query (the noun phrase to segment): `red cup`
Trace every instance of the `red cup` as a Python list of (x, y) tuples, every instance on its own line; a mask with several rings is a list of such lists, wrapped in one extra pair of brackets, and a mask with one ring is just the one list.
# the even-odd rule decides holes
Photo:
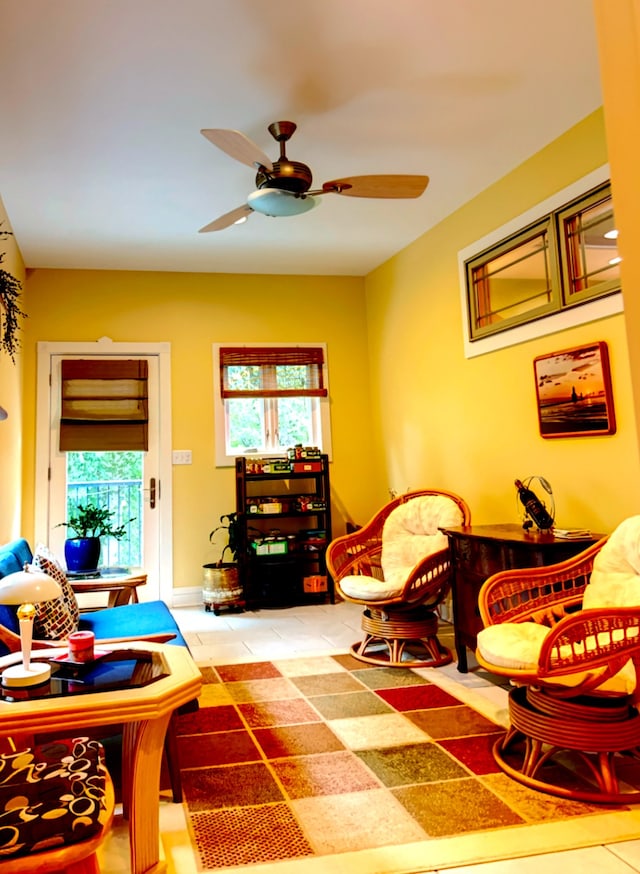
[(87, 630), (85, 631), (78, 631), (70, 633), (68, 637), (68, 652), (70, 659), (80, 662), (87, 662), (93, 660), (94, 656), (94, 652), (95, 636), (93, 632)]

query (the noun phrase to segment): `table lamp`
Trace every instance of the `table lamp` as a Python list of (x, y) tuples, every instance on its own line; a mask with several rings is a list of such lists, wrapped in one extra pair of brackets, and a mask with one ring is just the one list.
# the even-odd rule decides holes
[(9, 687), (25, 687), (39, 684), (48, 680), (51, 672), (49, 664), (41, 662), (30, 663), (32, 640), (33, 620), (36, 613), (34, 604), (54, 599), (63, 594), (60, 585), (51, 577), (43, 573), (31, 570), (29, 565), (25, 563), (23, 570), (8, 575), (0, 579), (0, 603), (8, 605), (19, 605), (17, 615), (19, 620), (22, 660), (22, 664), (11, 665), (2, 672), (2, 684)]

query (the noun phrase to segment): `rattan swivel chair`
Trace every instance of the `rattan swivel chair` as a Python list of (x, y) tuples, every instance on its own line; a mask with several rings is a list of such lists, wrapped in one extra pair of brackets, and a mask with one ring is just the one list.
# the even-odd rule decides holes
[(470, 524), (470, 512), (465, 502), (454, 493), (426, 489), (406, 493), (389, 502), (362, 528), (332, 541), (327, 550), (327, 567), (333, 578), (340, 598), (365, 606), (361, 623), (365, 638), (351, 646), (352, 655), (363, 662), (395, 667), (438, 666), (451, 662), (452, 654), (438, 639), (438, 607), (449, 593), (451, 569), (448, 541), (438, 528)]
[(554, 795), (591, 802), (625, 803), (640, 800), (640, 715), (638, 711), (640, 656), (640, 515), (624, 521), (609, 538), (605, 538), (565, 562), (541, 568), (500, 572), (489, 578), (482, 587), (478, 601), (484, 628), (478, 635), (477, 660), (481, 667), (510, 680), (509, 705), (510, 728), (494, 745), (494, 758), (503, 771), (522, 784)]

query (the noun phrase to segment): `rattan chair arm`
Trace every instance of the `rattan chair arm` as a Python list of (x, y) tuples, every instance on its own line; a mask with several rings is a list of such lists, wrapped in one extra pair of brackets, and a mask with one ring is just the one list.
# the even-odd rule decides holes
[[(484, 658), (478, 649), (475, 654), (478, 664), (491, 673), (509, 678), (512, 683), (545, 686), (553, 691), (556, 696), (594, 693), (608, 679), (618, 673), (629, 660), (633, 660), (637, 679), (640, 662), (640, 608), (608, 608), (583, 610), (565, 617), (550, 629), (543, 642), (535, 669), (497, 665)], [(563, 685), (562, 677), (577, 677), (572, 683)], [(640, 684), (636, 679), (636, 687), (640, 692)]]
[(368, 538), (363, 536), (356, 537), (361, 531), (333, 540), (327, 548), (326, 557), (327, 569), (336, 583), (345, 576), (362, 574), (373, 575), (372, 571), (376, 567), (380, 567), (381, 540)]
[(604, 538), (564, 562), (542, 567), (501, 571), (488, 578), (483, 584), (478, 597), (478, 604), (481, 618), (485, 626), (508, 622), (536, 621), (542, 624), (553, 625), (570, 609), (580, 605), (585, 587), (589, 581), (595, 557), (608, 538)]
[(438, 604), (446, 597), (450, 589), (451, 571), (451, 560), (450, 551), (447, 547), (422, 559), (411, 571), (399, 596), (399, 600), (408, 604), (422, 603), (428, 599), (431, 592), (434, 598), (433, 605)]
[(609, 674), (614, 675), (635, 654), (640, 655), (640, 607), (612, 608), (603, 608), (582, 610), (563, 619), (549, 631), (543, 642), (539, 658), (539, 676), (544, 677), (558, 677), (573, 673), (592, 670), (604, 666), (610, 667)]

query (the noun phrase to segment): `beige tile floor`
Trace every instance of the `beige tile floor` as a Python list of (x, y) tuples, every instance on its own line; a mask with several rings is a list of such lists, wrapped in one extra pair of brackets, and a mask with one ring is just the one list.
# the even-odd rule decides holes
[[(174, 614), (197, 662), (217, 664), (321, 655), (347, 649), (360, 635), (360, 608), (355, 604), (339, 603), (274, 610), (266, 610), (237, 614), (224, 611), (217, 616), (201, 607), (173, 609)], [(521, 846), (510, 848), (508, 830), (491, 835), (493, 857), (495, 840), (499, 840), (504, 860), (456, 867), (455, 851), (437, 867), (424, 867), (411, 852), (394, 847), (391, 870), (403, 869), (404, 874), (418, 874), (446, 870), (451, 874), (537, 874), (542, 868), (546, 874), (628, 874), (640, 871), (640, 811), (630, 812), (626, 834), (639, 835), (637, 840), (616, 841), (617, 827), (607, 814), (589, 820), (589, 835), (585, 834), (583, 848), (554, 852), (544, 850), (562, 844), (562, 833), (531, 830), (530, 856), (507, 858), (523, 851)], [(470, 673), (460, 674), (454, 664), (436, 670), (424, 668), (430, 680), (446, 688), (495, 721), (506, 723), (506, 691), (479, 674), (470, 656)], [(196, 874), (194, 859), (188, 838), (182, 806), (171, 803), (168, 797), (161, 796), (160, 819), (163, 849), (168, 874)], [(117, 818), (115, 828), (101, 852), (101, 874), (126, 874), (129, 870), (126, 826)], [(311, 860), (252, 866), (252, 874), (338, 874), (334, 860), (316, 858)], [(385, 868), (378, 855), (362, 853), (348, 861), (349, 874), (384, 874)], [(440, 636), (445, 644), (452, 646), (452, 628), (445, 625)]]

